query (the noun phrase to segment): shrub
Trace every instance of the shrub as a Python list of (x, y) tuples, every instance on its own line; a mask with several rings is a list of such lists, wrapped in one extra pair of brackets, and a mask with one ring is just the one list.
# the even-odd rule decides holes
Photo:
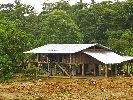
[(35, 76), (37, 71), (37, 67), (34, 65), (30, 67), (28, 67), (25, 69), (24, 70), (26, 76)]
[(12, 63), (11, 59), (6, 55), (2, 55), (4, 56), (0, 56), (0, 82), (2, 82), (9, 79), (13, 77), (13, 70)]

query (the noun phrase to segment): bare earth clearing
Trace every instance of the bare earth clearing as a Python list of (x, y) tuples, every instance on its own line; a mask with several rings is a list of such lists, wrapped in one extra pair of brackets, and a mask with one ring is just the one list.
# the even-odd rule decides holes
[(43, 100), (133, 100), (133, 77), (118, 77), (106, 78), (92, 77), (94, 78), (82, 79), (69, 79), (51, 78), (47, 78), (42, 81), (40, 79), (39, 81), (23, 82), (5, 83), (0, 84), (0, 100)]

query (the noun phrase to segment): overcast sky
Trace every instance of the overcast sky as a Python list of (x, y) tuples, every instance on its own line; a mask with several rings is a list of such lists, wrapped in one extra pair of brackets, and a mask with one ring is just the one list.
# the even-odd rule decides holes
[[(49, 2), (55, 2), (60, 0), (21, 0), (22, 3), (24, 3), (24, 4), (28, 4), (35, 7), (35, 9), (37, 12), (41, 12), (42, 11), (42, 4), (43, 4), (43, 2), (45, 2), (45, 1), (49, 1)], [(13, 3), (14, 2), (14, 0), (0, 0), (0, 4)], [(68, 0), (70, 4), (75, 4), (76, 2), (79, 2), (80, 0)], [(90, 3), (91, 2), (91, 0), (82, 0), (84, 3)], [(95, 2), (101, 2), (101, 1), (105, 1), (105, 0), (95, 0)], [(106, 1), (107, 1), (107, 0)]]

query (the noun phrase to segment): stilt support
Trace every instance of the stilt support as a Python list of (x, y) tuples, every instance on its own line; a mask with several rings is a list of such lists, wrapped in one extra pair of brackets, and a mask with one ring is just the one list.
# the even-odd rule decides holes
[(50, 66), (50, 76), (52, 76), (52, 66)]
[(105, 77), (108, 77), (108, 65), (105, 65)]
[(48, 62), (48, 76), (50, 76), (50, 64)]
[(94, 76), (96, 76), (96, 65), (94, 63), (93, 67), (94, 65)]
[(116, 77), (118, 73), (117, 72), (117, 65), (115, 65), (115, 75)]
[(127, 64), (127, 76), (131, 75), (130, 74), (130, 64)]
[(82, 64), (82, 76), (85, 76), (84, 69), (84, 64)]

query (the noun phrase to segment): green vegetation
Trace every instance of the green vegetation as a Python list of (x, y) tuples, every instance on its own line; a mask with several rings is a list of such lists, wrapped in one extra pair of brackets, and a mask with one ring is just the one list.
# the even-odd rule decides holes
[(3, 80), (10, 78), (15, 72), (13, 69), (18, 65), (24, 66), (23, 65), (31, 55), (24, 55), (23, 52), (42, 45), (49, 43), (99, 43), (112, 48), (115, 52), (119, 52), (125, 55), (133, 55), (133, 2), (132, 0), (124, 2), (114, 2), (108, 1), (94, 4), (90, 4), (82, 3), (82, 0), (74, 5), (70, 5), (68, 2), (61, 0), (60, 2), (52, 3), (43, 3), (43, 10), (40, 14), (36, 14), (33, 7), (28, 5), (22, 4), (19, 0), (15, 0), (15, 4), (0, 4), (0, 79)]

